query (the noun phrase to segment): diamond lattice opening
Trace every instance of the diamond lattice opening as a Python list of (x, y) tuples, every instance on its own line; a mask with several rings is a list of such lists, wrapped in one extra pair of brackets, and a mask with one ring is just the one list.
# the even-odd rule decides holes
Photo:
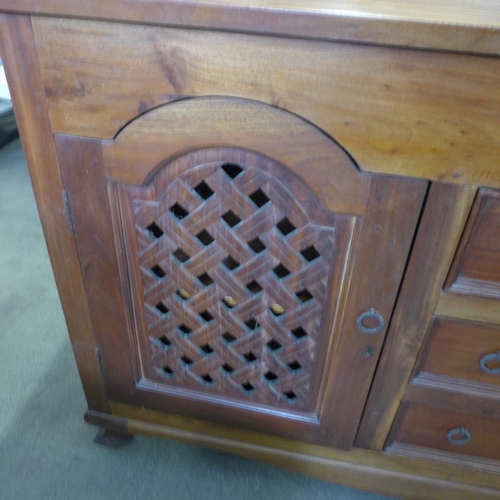
[(296, 360), (286, 364), (290, 367), (290, 368), (292, 371), (296, 371), (301, 369), (302, 367), (299, 362)]
[(196, 277), (206, 288), (214, 283), (214, 281), (210, 276), (208, 273), (204, 273)]
[(185, 364), (189, 366), (189, 365), (193, 364), (193, 360), (187, 356), (185, 355), (184, 355), (180, 357), (180, 360)]
[(286, 236), (295, 230), (296, 228), (290, 221), (287, 217), (286, 217), (276, 224), (276, 226), (281, 233), (285, 236)]
[(264, 374), (264, 376), (267, 380), (271, 382), (279, 378), (277, 374), (276, 373), (272, 371), (268, 371), (268, 372)]
[(221, 166), (222, 170), (232, 179), (235, 179), (243, 170), (239, 165), (235, 164), (228, 163)]
[(174, 218), (178, 220), (180, 220), (184, 218), (189, 215), (189, 212), (183, 207), (180, 204), (176, 203), (170, 207), (169, 210)]
[(199, 312), (200, 317), (206, 322), (209, 322), (213, 320), (215, 318), (207, 311), (209, 310), (206, 310), (200, 313)]
[(247, 392), (253, 392), (255, 390), (254, 386), (250, 383), (248, 382), (246, 382), (241, 384), (242, 388)]
[(292, 273), (281, 263), (273, 269), (273, 271), (279, 279), (284, 278)]
[(253, 280), (253, 281), (245, 285), (246, 287), (252, 294), (256, 294), (263, 290), (263, 289), (256, 280)]
[(237, 340), (237, 338), (228, 332), (225, 332), (222, 336), (222, 337), (227, 343), (231, 343)]
[(208, 185), (204, 180), (197, 185), (194, 189), (200, 196), (202, 198), (205, 200), (209, 199), (214, 193), (214, 191)]
[(199, 233), (196, 236), (201, 243), (205, 246), (207, 246), (211, 244), (215, 241), (208, 231), (204, 230)]
[(266, 194), (260, 188), (255, 191), (249, 195), (249, 197), (255, 204), (258, 208), (260, 208), (267, 204), (270, 200)]
[(239, 267), (240, 265), (240, 263), (238, 262), (229, 255), (228, 257), (221, 262), (231, 271)]
[(166, 277), (166, 274), (164, 270), (157, 264), (158, 265), (153, 266), (150, 270), (154, 275), (160, 279), (162, 279)]
[[(312, 192), (304, 185), (299, 197), (294, 196), (287, 181), (291, 177), (283, 166), (272, 166), (272, 159), (259, 159), (255, 153), (222, 148), (208, 163), (204, 151), (189, 153), (186, 170), (179, 173), (176, 168), (162, 170), (157, 184), (163, 186), (156, 194), (147, 188), (125, 187), (131, 199), (130, 212), (134, 222), (124, 229), (127, 250), (140, 266), (142, 287), (138, 286), (141, 296), (135, 300), (146, 323), (143, 334), (150, 348), (140, 351), (140, 364), (151, 367), (164, 385), (201, 391), (231, 399), (250, 401), (254, 398), (265, 407), (305, 410), (314, 406), (316, 370), (325, 363), (320, 333), (331, 328), (331, 316), (324, 314), (327, 297), (316, 291), (331, 288), (332, 266), (338, 265), (332, 255), (343, 253), (343, 241), (333, 240), (337, 216), (326, 217)], [(162, 375), (163, 366), (168, 365), (172, 378)], [(322, 245), (318, 243), (331, 237), (333, 245)], [(245, 165), (237, 163), (244, 157)]]
[(150, 234), (150, 235), (153, 239), (157, 239), (161, 238), (164, 234), (164, 231), (154, 222), (147, 226), (146, 228)]
[(168, 309), (163, 302), (160, 302), (154, 306), (161, 315), (165, 315), (169, 313), (169, 311)]
[(300, 252), (307, 261), (310, 262), (320, 257), (319, 253), (313, 245), (312, 245), (308, 247), (300, 251)]
[(241, 220), (235, 213), (230, 210), (229, 211), (222, 215), (222, 219), (231, 227), (235, 226), (241, 222)]
[(291, 331), (291, 332), (296, 339), (298, 340), (307, 336), (308, 336), (308, 333), (301, 327), (299, 327), (295, 329)]
[(282, 346), (279, 342), (274, 339), (271, 339), (267, 344), (268, 347), (273, 351), (274, 351), (278, 350), (282, 348)]
[(174, 253), (173, 251), (173, 256), (182, 263), (184, 263), (191, 258), (190, 257), (186, 252), (185, 253), (182, 249), (178, 248)]
[(257, 254), (262, 252), (267, 249), (266, 248), (265, 244), (260, 240), (261, 239), (257, 237), (246, 244)]
[(181, 324), (178, 328), (184, 335), (188, 335), (192, 333), (192, 330), (184, 324)]
[(254, 318), (250, 318), (250, 319), (244, 322), (244, 323), (250, 330), (254, 330), (258, 328), (259, 326), (259, 325), (258, 321)]
[(168, 348), (171, 344), (171, 341), (164, 335), (158, 338), (158, 342), (161, 343), (164, 348)]
[(254, 354), (254, 353), (250, 351), (242, 356), (250, 363), (251, 363), (257, 360), (257, 358)]
[(313, 298), (312, 294), (306, 289), (304, 289), (296, 293), (296, 295), (301, 302), (303, 303), (307, 302)]
[(211, 384), (212, 383), (214, 382), (213, 378), (208, 374), (206, 374), (200, 377), (200, 378), (207, 383)]
[(200, 350), (204, 352), (204, 353), (208, 355), (209, 354), (213, 353), (214, 351), (211, 346), (208, 343), (200, 347)]
[(230, 365), (226, 363), (220, 367), (227, 373), (232, 373), (234, 370), (234, 368)]
[(174, 373), (172, 369), (167, 365), (162, 368), (162, 374), (169, 377), (173, 376)]

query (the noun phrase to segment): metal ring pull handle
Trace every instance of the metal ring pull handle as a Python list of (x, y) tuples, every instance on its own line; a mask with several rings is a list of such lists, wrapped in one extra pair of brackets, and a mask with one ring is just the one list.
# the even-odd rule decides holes
[(447, 434), (447, 438), (448, 442), (454, 445), (464, 445), (470, 442), (471, 438), (470, 432), (464, 427), (459, 427), (461, 428), (457, 428), (450, 430)]
[(481, 358), (480, 363), (480, 367), (482, 371), (488, 374), (493, 375), (500, 375), (500, 366), (497, 368), (489, 368), (487, 365), (488, 362), (493, 361), (498, 361), (500, 364), (500, 352), (496, 352), (498, 353), (491, 353), (486, 355)]
[[(377, 333), (383, 329), (385, 325), (385, 321), (381, 313), (372, 308), (368, 311), (366, 311), (359, 315), (357, 319), (357, 325), (360, 331), (366, 334), (373, 334)], [(368, 328), (363, 325), (363, 321), (366, 319), (370, 319), (374, 318), (378, 321), (378, 325), (371, 328)]]

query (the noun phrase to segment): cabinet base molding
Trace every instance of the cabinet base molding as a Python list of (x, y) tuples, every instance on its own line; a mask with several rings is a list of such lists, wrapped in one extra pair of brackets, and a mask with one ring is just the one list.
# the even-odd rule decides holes
[(500, 499), (500, 479), (496, 474), (456, 464), (441, 464), (423, 460), (419, 457), (410, 458), (360, 449), (342, 451), (293, 441), (282, 438), (208, 422), (193, 418), (153, 411), (138, 407), (110, 401), (111, 415), (90, 410), (86, 412), (85, 419), (87, 423), (117, 432), (166, 438), (209, 447), (222, 451), (257, 460), (320, 479), (351, 487), (406, 499), (445, 500), (452, 498), (458, 500)]

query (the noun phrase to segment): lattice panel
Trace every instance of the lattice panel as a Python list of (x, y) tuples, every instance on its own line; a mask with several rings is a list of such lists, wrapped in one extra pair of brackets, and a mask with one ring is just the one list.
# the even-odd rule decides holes
[(294, 405), (298, 408), (311, 404), (311, 386), (318, 355), (318, 339), (325, 327), (322, 323), (331, 265), (336, 251), (335, 224), (322, 215), (318, 225), (318, 203), (306, 186), (300, 200), (265, 166), (274, 163), (251, 153), (237, 164), (219, 161), (195, 162), (192, 157), (185, 160), (190, 165), (180, 175), (173, 169), (170, 175), (167, 165), (162, 175), (166, 176), (165, 188), (142, 200), (133, 189), (132, 205), (144, 297), (144, 312), (150, 351), (142, 362), (150, 363), (157, 378), (165, 384), (273, 405)]

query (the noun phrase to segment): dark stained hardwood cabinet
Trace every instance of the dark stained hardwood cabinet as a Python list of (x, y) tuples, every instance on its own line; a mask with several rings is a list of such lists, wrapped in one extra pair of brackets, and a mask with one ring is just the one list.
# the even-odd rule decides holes
[(465, 0), (452, 5), (442, 0), (427, 10), (402, 2), (359, 2), (346, 13), (344, 3), (315, 0), (312, 5), (277, 9), (271, 0), (262, 4), (166, 0), (93, 3), (0, 0), (0, 45), (52, 263), (89, 408), (84, 418), (101, 429), (98, 442), (118, 446), (137, 432), (200, 443), (344, 484), (406, 498), (500, 499), (500, 309), (500, 167), (499, 163), (500, 19), (491, 0), (474, 10)]
[[(235, 98), (192, 98), (148, 112), (122, 130), (114, 140), (106, 142), (62, 136), (55, 139), (87, 291), (91, 290), (89, 305), (108, 395), (127, 403), (203, 417), (310, 442), (350, 448), (354, 438), (427, 189), (426, 181), (361, 173), (345, 152), (317, 128), (284, 111)], [(172, 130), (180, 113), (185, 127), (193, 121), (192, 138)], [(198, 136), (196, 123), (201, 115), (207, 117), (207, 129)], [(256, 135), (248, 124), (261, 123)], [(259, 143), (263, 132), (271, 144)], [(222, 141), (239, 147), (217, 147)], [(355, 187), (343, 192), (344, 185)]]

